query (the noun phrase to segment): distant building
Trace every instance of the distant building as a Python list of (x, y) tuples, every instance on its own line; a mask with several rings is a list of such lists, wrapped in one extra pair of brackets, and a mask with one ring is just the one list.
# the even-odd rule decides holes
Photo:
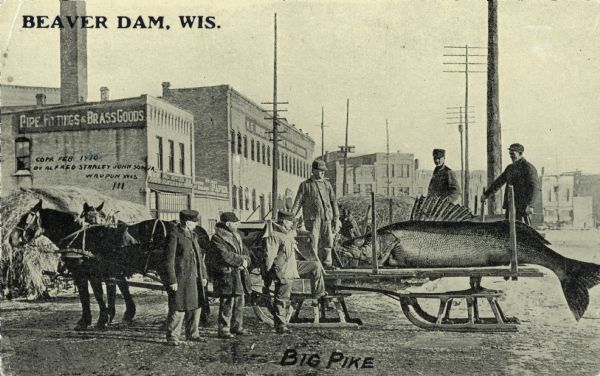
[(0, 84), (0, 107), (15, 106), (34, 106), (38, 104), (51, 105), (60, 104), (61, 92), (60, 88), (27, 86), (15, 85)]
[[(173, 89), (168, 82), (164, 82), (162, 99), (192, 112), (195, 119), (195, 174), (197, 179), (207, 179), (219, 185), (227, 187), (228, 197), (217, 200), (212, 193), (196, 193), (197, 206), (202, 213), (209, 213), (212, 218), (221, 211), (234, 210), (242, 220), (254, 220), (263, 218), (271, 211), (272, 171), (273, 156), (272, 145), (272, 121), (264, 118), (269, 117), (269, 112), (228, 85)], [(278, 206), (291, 205), (300, 183), (310, 176), (314, 147), (314, 140), (301, 130), (281, 119), (280, 126), (278, 189)]]
[(600, 219), (600, 175), (597, 174), (593, 175), (584, 175), (580, 173), (575, 175), (575, 185), (574, 189), (577, 196), (588, 197), (592, 198), (592, 213), (594, 220), (594, 222), (597, 226)]
[[(413, 153), (389, 153), (389, 164), (387, 153), (375, 153), (347, 158), (347, 191), (350, 195), (354, 194), (366, 196), (373, 192), (377, 194), (390, 196), (413, 195), (415, 183), (415, 168), (416, 164)], [(325, 175), (330, 181), (338, 197), (342, 196), (344, 156), (339, 152), (325, 154), (328, 170)]]
[(591, 228), (595, 226), (593, 211), (593, 197), (587, 194), (592, 193), (583, 178), (583, 185), (581, 172), (577, 172), (565, 173), (558, 175), (543, 175), (541, 179), (542, 181), (542, 190), (541, 194), (544, 218), (545, 225), (571, 228)]

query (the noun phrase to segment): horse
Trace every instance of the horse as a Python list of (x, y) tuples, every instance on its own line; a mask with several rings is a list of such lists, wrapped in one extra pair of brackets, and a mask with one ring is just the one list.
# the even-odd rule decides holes
[[(122, 321), (128, 325), (131, 325), (136, 312), (136, 307), (130, 292), (128, 283), (126, 279), (122, 278), (111, 279), (105, 280), (107, 294), (108, 326), (112, 323), (116, 314), (116, 287), (118, 286), (126, 305), (126, 309)], [(126, 222), (118, 221), (115, 216), (118, 212), (108, 214), (103, 211), (104, 201), (99, 206), (95, 207), (85, 202), (83, 205), (83, 209), (79, 217), (85, 224), (92, 225), (100, 225), (117, 227), (118, 226), (126, 226)], [(81, 283), (87, 286), (86, 282)], [(127, 244), (133, 244), (131, 242)]]
[(100, 225), (83, 226), (82, 221), (72, 214), (50, 209), (43, 209), (41, 200), (22, 217), (9, 236), (9, 241), (12, 246), (18, 246), (29, 243), (39, 236), (43, 234), (56, 244), (59, 248), (64, 249), (64, 259), (76, 282), (82, 307), (82, 316), (75, 329), (86, 329), (91, 323), (91, 316), (87, 283), (89, 281), (99, 306), (100, 314), (96, 327), (104, 328), (108, 321), (109, 312), (103, 298), (102, 280), (125, 278), (135, 273), (146, 274), (150, 269), (161, 274), (168, 234), (175, 229), (175, 223), (158, 220), (146, 220), (133, 225), (112, 227)]

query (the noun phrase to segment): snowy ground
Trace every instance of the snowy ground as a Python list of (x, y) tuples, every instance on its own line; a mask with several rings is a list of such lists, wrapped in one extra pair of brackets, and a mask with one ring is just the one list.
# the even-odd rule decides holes
[[(135, 324), (130, 327), (117, 324), (103, 331), (74, 332), (72, 328), (80, 314), (78, 299), (72, 290), (57, 298), (38, 302), (16, 301), (2, 302), (2, 332), (1, 369), (5, 375), (131, 375), (135, 374), (202, 375), (323, 374), (468, 375), (598, 375), (600, 369), (600, 288), (591, 289), (589, 307), (584, 317), (577, 323), (566, 305), (559, 281), (549, 270), (543, 269), (545, 276), (540, 278), (522, 278), (517, 281), (498, 279), (484, 280), (484, 287), (503, 290), (507, 293), (502, 303), (507, 314), (519, 317), (522, 323), (518, 332), (481, 334), (428, 332), (411, 325), (402, 314), (397, 302), (377, 294), (356, 294), (348, 299), (351, 310), (366, 322), (361, 329), (294, 329), (291, 334), (280, 336), (255, 318), (250, 308), (246, 308), (246, 325), (252, 335), (231, 340), (217, 339), (215, 326), (217, 306), (212, 307), (211, 326), (203, 331), (207, 343), (188, 343), (178, 348), (165, 347), (163, 333), (160, 328), (166, 314), (166, 301), (164, 293), (135, 289), (135, 297), (138, 308)], [(600, 264), (600, 231), (546, 231), (545, 237), (553, 243), (552, 248), (566, 256)], [(373, 357), (373, 369), (340, 369), (340, 362), (327, 369), (327, 362), (333, 351), (341, 352), (348, 357), (360, 357), (359, 367), (366, 357)], [(305, 364), (279, 365), (286, 349), (294, 349), (300, 354), (319, 354), (320, 362), (315, 368)], [(429, 283), (421, 288), (433, 291), (462, 289), (468, 286), (466, 279), (444, 279)], [(118, 309), (121, 314), (124, 308), (120, 299)], [(459, 313), (464, 307), (460, 305), (455, 308)]]

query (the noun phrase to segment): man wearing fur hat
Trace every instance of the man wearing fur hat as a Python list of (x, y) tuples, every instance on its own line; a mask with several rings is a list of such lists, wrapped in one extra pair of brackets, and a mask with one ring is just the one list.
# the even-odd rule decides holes
[(311, 289), (314, 299), (319, 299), (326, 295), (322, 266), (316, 261), (296, 261), (296, 250), (297, 246), (295, 238), (296, 232), (294, 228), (294, 213), (278, 211), (278, 223), (273, 224), (273, 231), (265, 233), (265, 248), (266, 252), (265, 269), (267, 273), (265, 280), (275, 282), (275, 294), (274, 301), (275, 309), (274, 316), (275, 328), (278, 333), (284, 333), (289, 331), (286, 325), (287, 317), (286, 313), (290, 298), (294, 279), (305, 278), (311, 280)]
[(338, 232), (341, 227), (341, 223), (339, 219), (339, 210), (336, 197), (333, 189), (330, 183), (325, 178), (326, 164), (323, 160), (317, 159), (312, 164), (312, 176), (300, 184), (291, 213), (297, 214), (301, 207), (303, 211), (303, 217), (306, 228), (311, 234), (311, 238), (314, 255), (317, 255), (325, 268), (332, 268), (332, 250), (334, 241), (333, 232)]
[(445, 149), (433, 149), (433, 159), (436, 166), (433, 173), (428, 189), (428, 196), (436, 196), (448, 200), (453, 203), (457, 203), (459, 201), (461, 192), (459, 184), (455, 174), (449, 167), (445, 165)]
[(207, 263), (212, 271), (214, 292), (220, 297), (218, 320), (218, 337), (223, 338), (231, 338), (235, 335), (246, 335), (247, 333), (243, 327), (243, 321), (244, 299), (245, 293), (250, 291), (249, 276), (247, 270), (250, 260), (249, 253), (244, 245), (238, 232), (239, 218), (232, 212), (223, 212), (220, 217), (220, 222), (216, 223), (215, 233), (212, 237), (207, 255)]
[(194, 232), (198, 219), (199, 212), (193, 210), (184, 210), (179, 213), (180, 222), (168, 236), (168, 244), (164, 278), (168, 293), (169, 309), (167, 320), (167, 343), (174, 346), (178, 346), (182, 323), (185, 322), (185, 331), (186, 339), (192, 341), (202, 341), (199, 332), (199, 327), (200, 312), (198, 298), (198, 289), (207, 286), (207, 273), (200, 247), (196, 239)]
[[(505, 184), (513, 186), (514, 194), (516, 219), (526, 224), (530, 225), (530, 216), (533, 212), (534, 206), (540, 191), (539, 180), (536, 168), (523, 157), (524, 150), (524, 146), (518, 143), (509, 146), (509, 155), (513, 163), (507, 166), (505, 170), (491, 185), (484, 193), (481, 197), (482, 204), (491, 195), (500, 189)], [(508, 219), (508, 193), (505, 189), (503, 207), (506, 211), (506, 216)]]

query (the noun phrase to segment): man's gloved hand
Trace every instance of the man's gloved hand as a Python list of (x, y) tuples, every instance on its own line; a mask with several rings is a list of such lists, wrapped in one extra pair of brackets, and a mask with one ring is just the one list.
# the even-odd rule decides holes
[(241, 268), (244, 269), (246, 269), (248, 266), (248, 262), (244, 259), (242, 263), (242, 264)]
[(526, 214), (530, 215), (534, 213), (534, 208), (530, 206), (527, 206), (526, 211), (525, 209)]
[(201, 279), (202, 286), (206, 287), (207, 285), (207, 281), (208, 283), (207, 279)]
[(170, 290), (175, 292), (175, 290), (176, 292), (178, 287), (177, 283), (175, 283), (168, 286), (168, 287)]

